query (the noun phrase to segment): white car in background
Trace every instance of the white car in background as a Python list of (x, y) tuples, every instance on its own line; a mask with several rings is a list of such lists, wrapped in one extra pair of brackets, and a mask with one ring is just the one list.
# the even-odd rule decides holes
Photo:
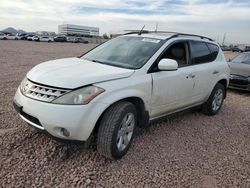
[(30, 41), (32, 41), (34, 36), (33, 34), (28, 34), (27, 36), (27, 40)]
[(36, 35), (32, 37), (31, 40), (34, 41), (40, 41), (40, 37)]
[(18, 40), (18, 36), (14, 34), (7, 34), (6, 37), (7, 40)]
[(53, 42), (54, 41), (52, 37), (48, 36), (41, 36), (40, 38), (39, 36), (39, 41), (42, 42)]
[(75, 37), (67, 37), (67, 42), (72, 42), (72, 44), (75, 40)]
[[(68, 140), (91, 141), (94, 136), (97, 140), (97, 150), (106, 157), (114, 159), (119, 159), (125, 155), (132, 142), (136, 126), (145, 127), (152, 120), (193, 107), (200, 107), (205, 114), (214, 115), (218, 113), (224, 101), (229, 81), (230, 70), (223, 53), (218, 44), (206, 37), (179, 33), (154, 33), (138, 33), (124, 35), (110, 40), (89, 51), (80, 57), (59, 59), (40, 64), (29, 71), (16, 92), (13, 105), (22, 119), (32, 126), (47, 132), (55, 137)], [(48, 41), (49, 37), (43, 40)]]
[(0, 33), (0, 40), (6, 40), (7, 39), (5, 34), (4, 33)]

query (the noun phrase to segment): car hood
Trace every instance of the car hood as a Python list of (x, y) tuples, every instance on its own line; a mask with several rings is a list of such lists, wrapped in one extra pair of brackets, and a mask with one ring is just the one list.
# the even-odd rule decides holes
[(236, 63), (233, 62), (229, 63), (229, 65), (231, 70), (231, 74), (238, 75), (240, 75), (246, 77), (250, 76), (250, 65), (248, 64), (240, 63)]
[(86, 85), (115, 79), (119, 79), (131, 76), (134, 72), (134, 70), (127, 69), (121, 68), (116, 67), (93, 62), (78, 58), (67, 58), (63, 59), (54, 60), (39, 64), (29, 71), (27, 75), (27, 78), (34, 82), (50, 86), (72, 89)]

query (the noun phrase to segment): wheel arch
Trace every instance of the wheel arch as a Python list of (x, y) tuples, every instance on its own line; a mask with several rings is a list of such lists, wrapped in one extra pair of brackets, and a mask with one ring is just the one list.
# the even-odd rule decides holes
[(227, 91), (228, 81), (226, 79), (222, 79), (217, 82), (218, 83), (219, 83), (223, 85), (225, 89), (225, 97), (224, 97), (225, 99), (227, 95)]
[(138, 119), (138, 123), (137, 121), (139, 127), (147, 127), (149, 123), (149, 113), (146, 109), (144, 102), (140, 97), (136, 97), (135, 96), (131, 97), (127, 97), (114, 102), (107, 107), (102, 113), (99, 117), (92, 132), (92, 133), (96, 134), (98, 130), (99, 126), (103, 116), (108, 109), (115, 104), (116, 104), (122, 101), (126, 101), (131, 103), (136, 107)]

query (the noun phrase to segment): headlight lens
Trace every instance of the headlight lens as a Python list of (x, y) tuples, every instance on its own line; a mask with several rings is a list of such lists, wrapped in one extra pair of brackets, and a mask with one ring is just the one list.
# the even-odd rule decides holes
[(52, 103), (57, 104), (78, 105), (82, 105), (87, 104), (97, 96), (106, 90), (103, 89), (95, 86), (88, 86), (71, 92), (60, 97), (52, 101)]
[(20, 85), (20, 90), (23, 94), (25, 92), (27, 88), (26, 89), (27, 85), (26, 87), (27, 83), (27, 78), (25, 77), (22, 81)]

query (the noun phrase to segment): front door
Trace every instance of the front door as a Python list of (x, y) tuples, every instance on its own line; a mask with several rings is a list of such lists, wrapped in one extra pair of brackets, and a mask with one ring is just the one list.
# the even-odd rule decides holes
[(151, 103), (151, 117), (153, 118), (169, 112), (175, 111), (182, 108), (189, 106), (194, 102), (192, 98), (193, 96), (193, 92), (195, 85), (193, 74), (193, 67), (189, 66), (190, 57), (189, 48), (186, 41), (180, 41), (182, 42), (177, 42), (171, 45), (158, 60), (165, 58), (173, 59), (177, 61), (179, 66), (178, 70), (174, 71), (157, 71), (152, 73), (153, 85), (153, 91)]

